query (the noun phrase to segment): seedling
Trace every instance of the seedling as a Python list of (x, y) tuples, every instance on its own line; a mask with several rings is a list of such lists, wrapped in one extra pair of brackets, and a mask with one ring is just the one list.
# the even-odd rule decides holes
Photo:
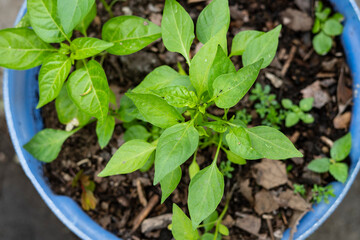
[(93, 193), (95, 190), (95, 184), (94, 182), (90, 180), (89, 176), (83, 174), (83, 170), (80, 170), (76, 175), (73, 180), (72, 183), (72, 187), (77, 187), (79, 183), (82, 192), (81, 195), (81, 205), (84, 210), (89, 211), (87, 210), (92, 210), (96, 208), (97, 200), (94, 195)]
[(349, 133), (344, 136), (336, 141), (334, 143), (330, 151), (330, 158), (323, 158), (312, 160), (308, 166), (309, 169), (315, 172), (319, 173), (323, 173), (328, 172), (339, 182), (343, 183), (347, 180), (348, 174), (348, 165), (342, 162), (350, 153), (352, 143), (351, 142), (351, 134)]
[(333, 37), (337, 36), (341, 34), (343, 30), (343, 26), (341, 23), (344, 19), (343, 15), (339, 13), (335, 13), (330, 18), (331, 10), (330, 8), (324, 8), (323, 3), (320, 1), (316, 2), (315, 15), (316, 16), (312, 31), (316, 35), (313, 39), (313, 46), (316, 52), (320, 55), (326, 55), (330, 51), (333, 44)]
[(255, 104), (255, 108), (261, 119), (263, 119), (262, 124), (273, 127), (280, 130), (280, 126), (285, 118), (283, 111), (279, 108), (281, 107), (276, 98), (275, 94), (270, 94), (270, 85), (265, 85), (263, 89), (260, 83), (256, 83), (255, 88), (251, 89), (251, 94), (249, 98), (252, 101), (259, 102)]
[[(227, 41), (226, 37), (230, 22), (230, 13), (228, 0), (213, 0), (201, 13), (197, 21), (196, 36), (204, 45), (192, 59), (189, 53), (194, 39), (194, 24), (190, 16), (180, 4), (174, 0), (166, 0), (162, 20), (162, 36), (165, 47), (170, 51), (182, 54), (189, 66), (189, 76), (181, 74), (167, 66), (158, 67), (151, 73), (135, 88), (125, 94), (127, 104), (119, 114), (129, 112), (134, 116), (164, 130), (157, 140), (150, 142), (140, 139), (131, 140), (122, 145), (111, 159), (99, 176), (103, 177), (134, 172), (144, 166), (152, 154), (155, 154), (155, 169), (154, 184), (160, 183), (162, 194), (161, 202), (165, 201), (178, 185), (182, 176), (182, 165), (190, 158), (192, 162), (189, 170), (191, 178), (188, 197), (188, 207), (191, 221), (177, 205), (173, 205), (172, 233), (175, 239), (199, 239), (198, 226), (215, 211), (224, 195), (224, 176), (219, 170), (218, 165), (220, 149), (224, 151), (229, 161), (236, 164), (244, 164), (245, 159), (250, 160), (263, 158), (274, 159), (284, 159), (302, 156), (287, 137), (277, 130), (267, 126), (261, 126), (250, 128), (233, 116), (228, 116), (229, 109), (233, 107), (244, 97), (256, 80), (260, 70), (270, 64), (276, 53), (281, 25), (268, 32), (248, 31), (240, 32), (233, 41), (231, 56), (242, 55), (243, 68), (237, 71), (228, 56)], [(208, 166), (201, 170), (196, 161), (197, 150), (201, 147), (205, 148), (213, 145), (217, 146), (214, 158), (205, 162)], [(217, 239), (219, 234), (226, 235), (226, 231), (221, 223), (230, 202), (231, 194), (227, 194), (225, 207), (214, 225), (215, 229), (210, 238)], [(221, 108), (225, 113), (221, 116), (216, 116), (209, 113), (209, 106)]]
[[(37, 109), (54, 100), (56, 105), (59, 121), (67, 126), (68, 131), (49, 129), (45, 129), (36, 134), (24, 148), (40, 161), (51, 162), (57, 157), (65, 140), (90, 122), (97, 120), (96, 131), (98, 137), (99, 145), (103, 148), (107, 145), (113, 133), (118, 110), (116, 104), (116, 100), (108, 85), (107, 78), (101, 64), (107, 54), (122, 55), (128, 55), (140, 50), (161, 37), (161, 28), (146, 19), (133, 16), (123, 16), (112, 18), (104, 24), (102, 31), (102, 39), (87, 37), (87, 29), (95, 17), (97, 12), (95, 0), (85, 0), (81, 1), (65, 0), (58, 1), (54, 0), (30, 0), (26, 2), (28, 11), (16, 28), (5, 29), (0, 31), (0, 66), (17, 70), (25, 70), (42, 65), (39, 74), (39, 101)], [(85, 37), (72, 39), (73, 31), (80, 31)], [(116, 1), (109, 5), (102, 1), (111, 16), (111, 7)], [(75, 70), (70, 74), (74, 65)], [(110, 102), (114, 107), (109, 107)], [(100, 59), (100, 63), (96, 61)]]
[(329, 185), (324, 187), (319, 186), (315, 184), (312, 190), (312, 201), (318, 204), (323, 201), (327, 204), (329, 203), (329, 198), (331, 197), (335, 197), (334, 190), (332, 186), (333, 185)]
[(303, 184), (295, 184), (293, 185), (294, 187), (294, 193), (297, 194), (297, 193), (301, 195), (303, 197), (305, 197), (306, 193), (306, 190)]
[(283, 107), (288, 110), (285, 114), (286, 115), (285, 122), (285, 126), (287, 127), (291, 127), (297, 124), (300, 120), (306, 124), (310, 124), (314, 122), (314, 117), (310, 114), (305, 112), (310, 112), (313, 106), (314, 98), (305, 98), (300, 101), (299, 106), (295, 105), (290, 99), (283, 99), (282, 102)]
[(242, 109), (238, 111), (237, 110), (235, 117), (236, 120), (240, 120), (241, 121), (246, 125), (247, 125), (252, 121), (252, 117), (251, 115), (247, 113), (246, 109)]
[(231, 166), (231, 162), (229, 161), (222, 161), (220, 164), (220, 171), (224, 176), (228, 178), (232, 178), (232, 173), (235, 169)]

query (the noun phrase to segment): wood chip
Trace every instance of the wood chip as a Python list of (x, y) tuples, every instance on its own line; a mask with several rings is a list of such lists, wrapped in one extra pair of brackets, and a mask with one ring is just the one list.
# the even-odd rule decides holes
[(321, 109), (326, 103), (328, 103), (331, 99), (327, 91), (322, 90), (321, 86), (321, 82), (317, 80), (313, 83), (305, 88), (301, 90), (301, 92), (303, 96), (303, 98), (308, 98), (313, 97), (314, 99), (313, 107)]
[(254, 207), (256, 214), (257, 212), (260, 216), (261, 215), (265, 213), (270, 213), (273, 211), (277, 210), (279, 207), (278, 203), (275, 200), (270, 192), (264, 189), (255, 194), (255, 207)]
[(235, 226), (243, 230), (256, 236), (258, 236), (261, 226), (261, 220), (260, 218), (253, 215), (247, 214), (239, 214), (241, 215), (240, 217), (236, 219)]
[(235, 225), (235, 221), (231, 216), (230, 214), (227, 214), (224, 219), (221, 223), (229, 228), (233, 227)]
[(172, 214), (170, 213), (168, 214), (166, 214), (158, 216), (153, 218), (149, 218), (143, 221), (143, 222), (141, 225), (141, 232), (144, 233), (150, 232), (156, 230), (167, 228), (167, 226), (171, 223), (172, 219)]
[(246, 201), (247, 199), (252, 206), (254, 202), (254, 199), (252, 193), (252, 188), (248, 185), (250, 184), (250, 180), (248, 179), (244, 180), (241, 180), (240, 183), (240, 189), (239, 189), (241, 194), (246, 198)]
[(258, 185), (260, 185), (267, 189), (270, 189), (287, 183), (288, 180), (287, 175), (286, 169), (286, 165), (280, 161), (271, 160), (267, 159), (263, 159), (260, 163), (254, 165), (253, 168), (253, 176), (255, 179)]
[(333, 145), (333, 141), (325, 136), (321, 136), (320, 138), (322, 142), (323, 142), (329, 146), (331, 148)]
[(140, 202), (144, 207), (147, 206), (148, 203), (146, 197), (145, 198), (145, 193), (142, 186), (141, 180), (138, 177), (136, 180), (136, 184), (138, 195), (138, 197)]
[(295, 31), (309, 31), (312, 29), (313, 21), (311, 17), (307, 14), (301, 11), (294, 9), (291, 8), (287, 8), (287, 9), (281, 12), (280, 15), (282, 19), (283, 24), (287, 27)]
[(292, 46), (290, 50), (289, 56), (283, 67), (282, 72), (281, 70), (281, 75), (283, 78), (286, 74), (293, 60), (297, 49), (296, 46)]
[(300, 136), (300, 132), (299, 131), (295, 131), (292, 136), (289, 137), (290, 141), (294, 144), (296, 143)]
[(347, 87), (346, 84), (344, 75), (345, 65), (343, 64), (341, 68), (337, 88), (337, 97), (338, 105), (343, 105), (347, 103), (352, 97), (352, 90)]
[(281, 207), (285, 208), (289, 208), (300, 211), (307, 211), (311, 209), (311, 204), (310, 204), (303, 199), (299, 194), (295, 194), (292, 190), (288, 189), (285, 191), (280, 193), (278, 197), (275, 198), (275, 199)]
[(336, 129), (348, 129), (351, 121), (351, 116), (352, 116), (351, 112), (345, 112), (344, 114), (336, 116), (333, 121), (334, 127)]
[(136, 217), (133, 223), (133, 227), (131, 231), (131, 233), (135, 232), (141, 224), (143, 221), (149, 214), (155, 206), (159, 201), (159, 197), (158, 195), (154, 195), (150, 200), (148, 203), (148, 204)]
[(275, 88), (279, 88), (283, 85), (283, 81), (275, 75), (269, 72), (265, 72), (265, 77), (270, 80), (270, 81)]

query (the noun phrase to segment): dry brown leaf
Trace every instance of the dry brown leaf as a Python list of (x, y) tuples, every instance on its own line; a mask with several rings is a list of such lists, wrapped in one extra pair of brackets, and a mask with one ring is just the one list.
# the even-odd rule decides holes
[(261, 215), (265, 213), (269, 213), (278, 209), (279, 207), (278, 203), (277, 202), (269, 191), (268, 191), (264, 189), (255, 194), (255, 206), (254, 208), (257, 214)]
[(341, 69), (339, 78), (338, 82), (337, 91), (337, 99), (339, 107), (341, 105), (342, 105), (346, 104), (352, 97), (352, 90), (347, 87), (346, 84), (344, 74), (344, 70), (345, 66), (343, 65)]
[(303, 199), (299, 194), (295, 194), (292, 190), (288, 189), (285, 191), (280, 193), (280, 194), (276, 199), (280, 207), (289, 208), (300, 211), (308, 211), (310, 208), (311, 210), (311, 204), (310, 204)]
[(321, 86), (321, 82), (317, 80), (312, 84), (301, 90), (302, 95), (303, 93), (303, 98), (308, 98), (312, 97), (314, 98), (314, 102), (313, 106), (316, 108), (321, 108), (332, 99), (330, 97), (327, 91), (322, 90)]
[(171, 223), (172, 219), (172, 214), (170, 213), (168, 214), (166, 214), (144, 220), (142, 224), (141, 225), (141, 232), (144, 233), (150, 232), (155, 230), (167, 228), (167, 226)]
[(280, 161), (271, 160), (267, 159), (263, 159), (260, 163), (254, 165), (253, 168), (253, 176), (255, 179), (258, 185), (260, 185), (267, 189), (270, 189), (287, 183), (288, 177), (287, 179), (286, 165)]
[(240, 191), (243, 196), (248, 200), (251, 205), (253, 205), (254, 201), (254, 199), (252, 193), (252, 189), (249, 185), (250, 181), (249, 179), (245, 179), (247, 180), (240, 181)]
[(299, 223), (299, 222), (304, 216), (308, 211), (300, 212), (302, 211), (295, 211), (290, 221), (289, 227), (291, 228), (289, 240), (292, 240), (294, 235), (295, 234), (297, 230), (297, 226)]
[(239, 228), (256, 236), (258, 236), (261, 226), (261, 220), (260, 218), (253, 215), (247, 214), (241, 214), (241, 216), (240, 217), (236, 219), (235, 226)]
[(345, 112), (344, 114), (336, 116), (333, 121), (334, 127), (334, 128), (339, 129), (347, 129), (349, 127), (351, 119), (352, 114), (350, 113), (352, 112)]
[(287, 8), (286, 10), (280, 13), (280, 15), (282, 19), (283, 24), (289, 28), (295, 31), (309, 31), (312, 29), (313, 21), (311, 17), (307, 14), (301, 11), (295, 9)]

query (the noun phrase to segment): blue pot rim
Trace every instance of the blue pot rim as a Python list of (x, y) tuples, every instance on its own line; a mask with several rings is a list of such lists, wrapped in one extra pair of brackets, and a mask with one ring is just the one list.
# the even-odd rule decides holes
[[(298, 231), (294, 234), (294, 239), (301, 240), (305, 239), (309, 236), (328, 218), (341, 202), (350, 188), (360, 168), (360, 130), (356, 123), (360, 123), (360, 97), (357, 93), (360, 88), (360, 61), (356, 61), (360, 55), (360, 31), (356, 31), (360, 26), (360, 10), (355, 1), (356, 0), (330, 0), (337, 11), (341, 12), (346, 18), (343, 35), (341, 37), (347, 58), (347, 61), (353, 76), (354, 104), (352, 121), (350, 129), (353, 141), (351, 156), (352, 163), (349, 170), (349, 177), (346, 183), (342, 184), (338, 182), (331, 183), (335, 191), (336, 197), (330, 199), (330, 204), (322, 203), (314, 206), (314, 211), (307, 213), (298, 225)], [(71, 199), (65, 196), (59, 196), (54, 194), (48, 186), (45, 178), (36, 170), (31, 166), (31, 157), (22, 147), (23, 139), (20, 141), (19, 125), (17, 125), (16, 116), (12, 106), (9, 93), (12, 87), (9, 81), (13, 81), (17, 71), (5, 69), (4, 74), (4, 101), (6, 117), (8, 127), (12, 141), (20, 162), (25, 172), (45, 202), (58, 218), (73, 232), (82, 239), (119, 239), (114, 235), (101, 227), (95, 222)], [(26, 1), (25, 1), (18, 15), (16, 23), (19, 21), (26, 11)], [(38, 69), (27, 70), (25, 76), (34, 78), (38, 71)], [(42, 123), (37, 121), (34, 133), (42, 128)], [(288, 239), (290, 235), (289, 229), (284, 233), (283, 240)], [(39, 111), (37, 115), (35, 118), (39, 118)], [(25, 136), (29, 139), (32, 136)], [(37, 105), (34, 102), (33, 106)]]

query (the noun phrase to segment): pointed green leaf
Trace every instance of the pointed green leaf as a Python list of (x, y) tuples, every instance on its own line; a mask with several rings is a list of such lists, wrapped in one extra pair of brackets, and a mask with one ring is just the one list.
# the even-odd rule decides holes
[(263, 157), (260, 153), (256, 151), (252, 145), (250, 138), (248, 134), (244, 128), (240, 127), (236, 128), (234, 128), (230, 129), (230, 131), (226, 136), (226, 140), (228, 144), (231, 151), (232, 152), (237, 155), (245, 159), (253, 160), (255, 159), (259, 159)]
[(188, 205), (189, 210), (192, 221), (193, 228), (195, 228), (205, 219), (213, 212), (215, 211), (223, 196), (224, 192), (224, 177), (218, 169), (214, 163), (199, 172), (195, 176), (191, 181), (189, 186)]
[(64, 55), (56, 53), (48, 57), (44, 62), (40, 70), (39, 75), (39, 102), (37, 108), (41, 107), (55, 99), (59, 94), (63, 86), (63, 85), (69, 74), (71, 69), (71, 59)]
[(103, 40), (114, 43), (113, 47), (108, 49), (107, 51), (112, 54), (117, 55), (128, 55), (136, 52), (142, 49), (148, 45), (161, 37), (161, 28), (150, 21), (136, 16), (121, 16), (110, 19), (103, 27), (102, 34)]
[(197, 162), (196, 163), (196, 159), (193, 159), (193, 160), (189, 167), (189, 176), (191, 180), (200, 170), (200, 168)]
[(221, 224), (219, 226), (219, 233), (225, 236), (228, 236), (229, 234), (229, 230), (225, 225)]
[(215, 99), (215, 104), (220, 108), (230, 108), (236, 105), (245, 95), (249, 90), (256, 80), (260, 70), (263, 60), (259, 60), (261, 61), (256, 62), (241, 69), (236, 73), (224, 74), (215, 79), (213, 86), (214, 91), (213, 96), (214, 101)]
[(70, 33), (89, 13), (95, 2), (95, 0), (59, 0), (57, 5), (57, 12), (60, 19), (61, 24), (65, 32), (66, 33)]
[(237, 155), (231, 151), (227, 151), (226, 149), (225, 153), (226, 152), (227, 157), (230, 162), (240, 165), (244, 165), (246, 164), (246, 160), (243, 158)]
[(198, 240), (199, 238), (198, 230), (197, 229), (193, 230), (191, 221), (179, 207), (175, 204), (173, 204), (172, 228), (172, 233), (175, 239), (178, 240)]
[(36, 134), (30, 141), (23, 146), (25, 150), (29, 152), (33, 156), (40, 161), (48, 163), (56, 159), (61, 150), (61, 148), (66, 139), (76, 132), (77, 129), (69, 132), (61, 130), (49, 129), (44, 129)]
[(264, 59), (261, 68), (265, 68), (269, 66), (275, 56), (278, 47), (279, 37), (282, 26), (280, 25), (274, 29), (254, 39), (247, 45), (242, 57), (243, 65), (247, 66), (256, 62), (260, 60), (260, 59)]
[(176, 124), (181, 121), (183, 121), (183, 117), (179, 114), (175, 108), (169, 105), (166, 101), (159, 97), (151, 94), (127, 93), (126, 94), (134, 103), (143, 117), (152, 124), (161, 128), (167, 128)]
[(156, 153), (155, 166), (155, 171), (154, 184), (156, 184), (164, 178), (168, 174), (176, 168), (185, 162), (194, 153), (198, 146), (199, 139), (199, 135), (192, 123), (187, 122), (175, 125), (165, 130), (160, 137)]
[(329, 170), (330, 174), (338, 181), (342, 183), (345, 183), (347, 179), (348, 175), (348, 168), (347, 164), (343, 163), (338, 163), (332, 164), (330, 165)]
[(213, 0), (209, 5), (205, 7), (203, 11), (200, 14), (197, 21), (196, 30), (197, 36), (200, 41), (205, 44), (207, 42), (221, 30), (225, 26), (228, 31), (230, 20), (230, 13), (229, 4), (228, 0)]
[[(61, 26), (60, 20), (57, 14), (57, 0), (27, 0), (27, 9), (29, 14), (31, 25), (34, 30), (39, 37), (46, 42), (51, 43), (60, 43), (66, 39), (66, 35), (64, 31)], [(68, 37), (72, 34), (70, 33)]]
[(164, 177), (160, 182), (162, 194), (161, 201), (161, 203), (165, 203), (164, 202), (176, 188), (180, 181), (181, 180), (182, 172), (180, 167), (178, 167)]
[(104, 177), (114, 175), (123, 174), (127, 174), (135, 171), (141, 168), (146, 162), (149, 158), (152, 153), (157, 147), (142, 140), (132, 140), (125, 143), (121, 146), (110, 160), (104, 170), (97, 176)]
[(217, 211), (216, 210), (211, 214), (203, 221), (205, 232), (211, 231), (215, 225), (216, 219), (217, 221), (219, 216)]
[(96, 132), (98, 139), (99, 144), (102, 150), (109, 142), (113, 134), (115, 126), (115, 118), (112, 116), (108, 115), (105, 121), (102, 122), (98, 121), (96, 127)]
[(99, 63), (94, 60), (91, 60), (82, 68), (75, 71), (70, 75), (67, 86), (69, 95), (74, 103), (83, 111), (88, 114), (95, 117), (101, 121), (106, 119), (109, 108), (109, 88), (106, 76), (104, 71), (102, 67)]
[(210, 122), (206, 122), (202, 125), (209, 128), (210, 128), (216, 132), (221, 133), (223, 133), (227, 131), (228, 127), (228, 126), (225, 121), (214, 121)]
[(44, 42), (37, 36), (33, 30), (25, 28), (12, 28), (0, 30), (0, 67), (3, 67), (18, 70), (24, 70), (32, 68), (41, 65), (46, 58), (52, 53), (58, 51), (50, 45)]
[(155, 91), (156, 94), (164, 98), (167, 103), (173, 106), (178, 108), (187, 107), (194, 108), (197, 104), (198, 100), (196, 95), (194, 91), (189, 91), (186, 87), (182, 86), (174, 86), (170, 87), (166, 87), (159, 90)]
[(95, 38), (84, 37), (82, 38), (76, 38), (73, 42), (72, 40), (71, 46), (72, 52), (71, 57), (76, 60), (85, 59), (96, 55), (109, 48), (113, 46), (114, 44)]
[(178, 52), (184, 56), (188, 63), (190, 62), (189, 56), (190, 48), (195, 37), (194, 32), (194, 24), (190, 16), (180, 4), (175, 0), (166, 0), (165, 3), (161, 27), (163, 42), (165, 46), (169, 51), (174, 52)]
[(286, 136), (276, 129), (270, 127), (264, 126), (260, 126), (246, 129), (246, 130), (249, 135), (252, 145), (256, 151), (262, 154), (265, 158), (277, 160), (290, 158), (297, 157), (303, 157), (303, 155), (296, 149), (292, 143)]
[(234, 40), (233, 38), (231, 52), (230, 56), (235, 56), (239, 55), (241, 56), (244, 52), (248, 45), (256, 38), (264, 34), (264, 32), (257, 31), (253, 30), (249, 30), (245, 31), (242, 31), (235, 35)]
[(140, 139), (145, 141), (149, 140), (148, 139), (151, 135), (144, 126), (140, 125), (134, 125), (130, 127), (125, 131), (124, 136), (124, 138), (123, 136), (125, 142), (136, 139)]
[(88, 28), (95, 18), (97, 14), (97, 10), (96, 3), (94, 3), (88, 14), (83, 19), (75, 28), (75, 30), (79, 31), (85, 36), (87, 36), (87, 32), (86, 34)]
[(16, 24), (16, 28), (24, 28), (31, 27), (30, 19), (29, 14), (27, 11), (20, 21)]
[(335, 141), (333, 146), (330, 151), (331, 158), (332, 158), (337, 161), (341, 161), (345, 159), (350, 153), (352, 144), (351, 134), (349, 133), (347, 134), (336, 141)]
[(307, 167), (312, 171), (318, 173), (324, 173), (329, 171), (330, 161), (330, 159), (326, 158), (321, 158), (313, 160), (312, 160)]

